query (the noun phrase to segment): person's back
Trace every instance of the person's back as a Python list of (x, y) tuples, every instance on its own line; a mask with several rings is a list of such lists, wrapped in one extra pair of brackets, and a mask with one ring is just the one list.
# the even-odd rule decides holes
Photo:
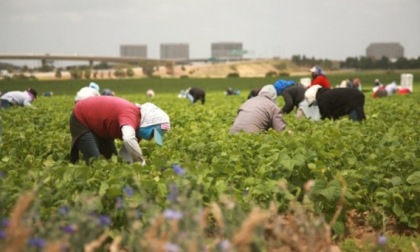
[(389, 96), (396, 93), (398, 89), (397, 85), (394, 81), (390, 83), (385, 86), (385, 89), (388, 95)]
[(205, 102), (205, 91), (201, 89), (196, 87), (193, 87), (189, 89), (188, 94), (193, 98), (191, 102), (194, 103), (198, 101), (199, 100), (201, 100), (201, 103), (204, 104)]
[(253, 98), (248, 100), (239, 108), (237, 116), (230, 130), (230, 134), (237, 133), (243, 131), (251, 133), (255, 133), (267, 130), (270, 128), (272, 128), (277, 131), (281, 131), (285, 129), (286, 125), (283, 119), (280, 109), (275, 102), (277, 95), (274, 88), (271, 84), (272, 90), (273, 91), (269, 91), (264, 87), (257, 96)]
[(304, 100), (305, 96), (305, 92), (307, 89), (301, 85), (294, 85), (286, 88), (282, 93), (285, 103), (282, 109), (282, 112), (286, 114), (290, 113), (293, 109), (295, 106), (297, 110), (298, 108), (300, 103)]
[[(337, 119), (342, 116), (349, 115), (355, 121), (360, 121), (365, 119), (364, 108), (365, 98), (364, 94), (360, 91), (356, 89), (352, 88), (340, 88), (336, 89), (322, 89), (319, 91), (325, 91), (319, 93), (316, 98), (320, 111), (322, 119), (330, 118), (328, 119)], [(353, 112), (357, 114), (354, 118), (351, 114), (354, 113)]]

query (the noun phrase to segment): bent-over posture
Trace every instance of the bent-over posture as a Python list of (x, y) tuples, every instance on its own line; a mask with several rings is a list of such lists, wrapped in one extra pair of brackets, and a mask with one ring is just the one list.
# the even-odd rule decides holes
[(261, 90), (257, 96), (253, 98), (248, 100), (243, 104), (239, 108), (237, 116), (230, 130), (231, 134), (237, 133), (243, 131), (251, 133), (255, 133), (268, 130), (270, 127), (277, 131), (281, 131), (286, 128), (286, 124), (283, 119), (282, 113), (276, 102), (277, 95), (276, 90), (273, 85), (265, 85)]

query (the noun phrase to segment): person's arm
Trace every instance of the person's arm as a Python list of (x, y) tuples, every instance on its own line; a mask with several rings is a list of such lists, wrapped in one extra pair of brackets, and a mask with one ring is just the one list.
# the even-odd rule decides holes
[(32, 101), (28, 99), (24, 99), (23, 104), (23, 106), (27, 107), (31, 107), (32, 106), (31, 102)]
[[(128, 154), (131, 156), (133, 162), (139, 162), (143, 165), (145, 165), (145, 159), (143, 155), (140, 147), (137, 140), (136, 135), (134, 128), (128, 125), (124, 125), (121, 129), (122, 133), (123, 145), (123, 147)], [(125, 150), (120, 150), (123, 152)]]
[(274, 130), (278, 131), (282, 131), (286, 129), (286, 124), (283, 118), (283, 116), (281, 110), (277, 107), (276, 107), (273, 112), (272, 126)]
[(291, 92), (289, 92), (283, 91), (283, 93), (282, 95), (284, 99), (285, 103), (282, 109), (281, 108), (282, 113), (286, 114), (290, 113), (293, 109), (294, 105), (292, 96)]

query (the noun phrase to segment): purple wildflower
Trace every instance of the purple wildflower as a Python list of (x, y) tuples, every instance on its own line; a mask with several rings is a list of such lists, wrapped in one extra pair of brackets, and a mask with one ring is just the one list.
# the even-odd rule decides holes
[(2, 219), (0, 227), (5, 228), (7, 228), (9, 226), (10, 222), (10, 220), (6, 219)]
[(382, 235), (378, 237), (378, 244), (381, 245), (385, 245), (387, 242), (387, 237), (384, 235)]
[(6, 233), (4, 231), (0, 230), (0, 239), (5, 239), (6, 237)]
[(77, 231), (77, 227), (74, 225), (65, 225), (67, 226), (62, 226), (61, 229), (63, 232), (71, 234), (75, 233)]
[(128, 197), (132, 197), (134, 194), (134, 189), (131, 187), (127, 185), (128, 186), (125, 186), (123, 190), (124, 194)]
[(122, 197), (118, 197), (116, 198), (116, 202), (115, 204), (117, 209), (121, 209), (124, 208), (123, 200)]
[(99, 225), (103, 227), (111, 225), (111, 220), (108, 216), (104, 215), (100, 215), (98, 221), (99, 219)]
[(182, 212), (169, 209), (166, 209), (164, 212), (164, 217), (168, 219), (181, 219), (183, 217)]
[(169, 187), (169, 193), (167, 199), (172, 202), (175, 202), (177, 198), (179, 192), (178, 187), (176, 184), (170, 184)]
[(29, 245), (31, 246), (40, 248), (45, 246), (45, 242), (46, 244), (45, 240), (44, 240), (40, 238), (31, 238), (28, 242)]
[(174, 171), (176, 174), (181, 176), (182, 175), (186, 172), (185, 171), (182, 167), (177, 164), (174, 164), (172, 167)]

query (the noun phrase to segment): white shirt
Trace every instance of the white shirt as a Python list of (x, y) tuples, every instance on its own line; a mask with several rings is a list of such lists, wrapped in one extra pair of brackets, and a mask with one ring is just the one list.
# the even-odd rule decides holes
[(100, 93), (95, 89), (88, 87), (82, 87), (77, 93), (75, 97), (75, 100), (76, 102), (87, 98), (96, 96), (100, 96)]
[(387, 92), (388, 96), (389, 96), (397, 92), (397, 86), (395, 82), (393, 82), (385, 86), (385, 88)]
[(27, 106), (31, 106), (31, 102), (33, 101), (33, 96), (27, 91), (11, 91), (6, 93), (0, 97), (2, 100), (6, 100), (10, 103), (14, 105)]
[(145, 165), (145, 158), (143, 157), (141, 149), (137, 141), (135, 130), (130, 126), (128, 125), (124, 125), (121, 129), (122, 133), (123, 145), (120, 151), (120, 154), (124, 160), (130, 163), (135, 162), (139, 162), (142, 164), (140, 165)]

